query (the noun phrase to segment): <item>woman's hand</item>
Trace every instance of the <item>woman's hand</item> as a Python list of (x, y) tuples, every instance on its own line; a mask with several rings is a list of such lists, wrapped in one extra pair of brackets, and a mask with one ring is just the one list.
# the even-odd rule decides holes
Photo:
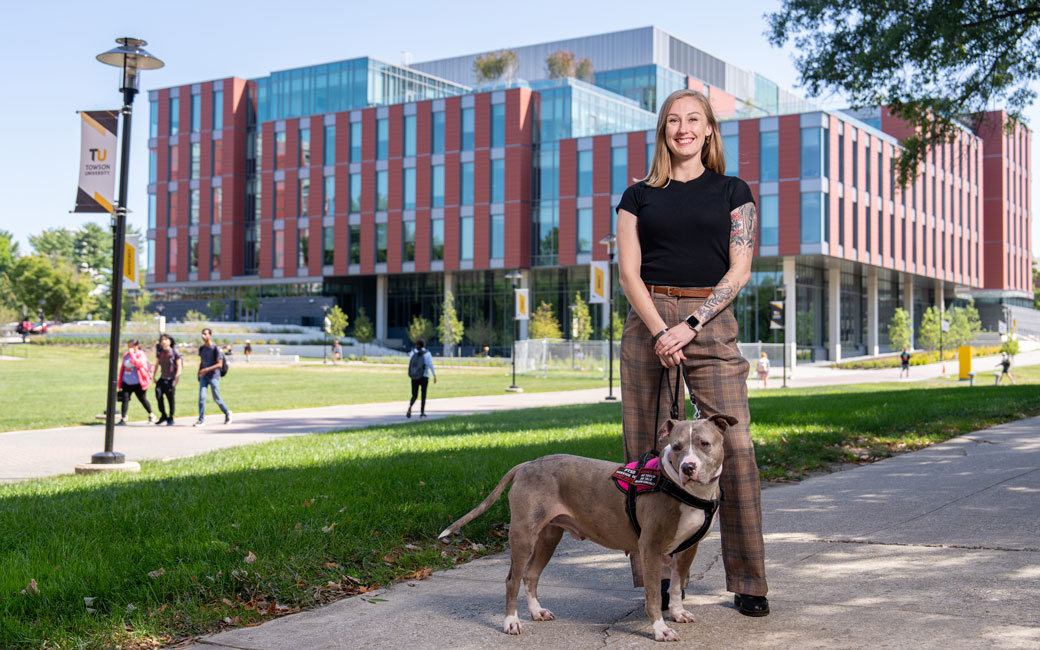
[(686, 358), (681, 351), (688, 343), (694, 339), (696, 335), (696, 331), (691, 328), (684, 322), (680, 322), (670, 328), (661, 336), (657, 340), (655, 344), (655, 353), (662, 357), (666, 356), (671, 357), (677, 354), (682, 361)]

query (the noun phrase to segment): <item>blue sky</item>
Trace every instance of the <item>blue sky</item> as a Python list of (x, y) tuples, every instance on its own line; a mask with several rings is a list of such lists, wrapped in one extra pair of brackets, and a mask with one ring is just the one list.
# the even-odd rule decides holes
[[(5, 83), (0, 113), (5, 129), (0, 166), (4, 202), (0, 228), (13, 232), (24, 253), (29, 250), (28, 236), (45, 228), (77, 226), (90, 219), (107, 225), (107, 215), (69, 214), (76, 192), (79, 134), (77, 111), (119, 107), (119, 71), (96, 61), (95, 55), (114, 46), (114, 38), (126, 35), (148, 40), (147, 49), (167, 63), (163, 69), (144, 73), (141, 92), (156, 88), (231, 76), (251, 78), (282, 69), (367, 55), (397, 64), (406, 50), (417, 61), (631, 28), (653, 24), (734, 65), (758, 72), (785, 87), (799, 90), (790, 51), (775, 50), (766, 43), (764, 14), (778, 7), (776, 0), (748, 0), (740, 2), (644, 2), (531, 0), (512, 4), (509, 11), (489, 2), (447, 0), (435, 3), (406, 0), (385, 3), (316, 1), (297, 3), (258, 0), (249, 3), (187, 0), (175, 3), (89, 4), (66, 1), (17, 4), (5, 8), (0, 31), (0, 74)], [(147, 138), (148, 101), (139, 97), (135, 103), (129, 201), (130, 221), (143, 231), (146, 224)], [(1034, 254), (1040, 250), (1040, 227), (1034, 218)], [(1027, 116), (1032, 126), (1040, 122), (1040, 109), (1034, 106)], [(1033, 158), (1039, 159), (1040, 138), (1034, 138)], [(841, 101), (832, 97), (824, 106), (839, 106)]]

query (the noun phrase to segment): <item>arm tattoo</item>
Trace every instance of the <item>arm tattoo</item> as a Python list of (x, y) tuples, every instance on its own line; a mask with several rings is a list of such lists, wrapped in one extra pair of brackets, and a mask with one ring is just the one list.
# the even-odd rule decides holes
[(757, 224), (757, 212), (753, 202), (749, 202), (735, 209), (731, 214), (730, 246), (731, 270), (719, 282), (705, 301), (694, 313), (701, 323), (708, 322), (731, 303), (743, 286), (743, 281), (732, 276), (732, 257), (751, 257), (753, 253)]
[(750, 252), (754, 245), (757, 222), (757, 213), (754, 203), (749, 202), (735, 209), (731, 214), (731, 233), (730, 248)]

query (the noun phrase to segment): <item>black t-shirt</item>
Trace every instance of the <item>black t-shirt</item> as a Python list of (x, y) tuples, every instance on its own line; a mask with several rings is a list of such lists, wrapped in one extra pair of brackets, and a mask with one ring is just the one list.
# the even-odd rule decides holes
[(648, 284), (684, 287), (715, 287), (729, 269), (730, 215), (733, 210), (754, 200), (748, 185), (738, 177), (726, 176), (706, 169), (698, 178), (685, 182), (671, 180), (666, 186), (658, 188), (647, 186), (643, 180), (627, 188), (617, 208), (629, 211), (638, 218), (638, 230), (641, 249), (641, 279)]
[[(220, 347), (214, 344), (209, 346), (204, 345), (199, 347), (199, 354), (202, 368), (209, 367), (224, 359), (224, 355)], [(203, 377), (212, 379), (215, 375), (219, 378), (219, 369), (207, 372)]]
[(908, 352), (904, 352), (900, 354), (900, 358), (902, 365), (909, 365), (909, 363), (911, 356)]

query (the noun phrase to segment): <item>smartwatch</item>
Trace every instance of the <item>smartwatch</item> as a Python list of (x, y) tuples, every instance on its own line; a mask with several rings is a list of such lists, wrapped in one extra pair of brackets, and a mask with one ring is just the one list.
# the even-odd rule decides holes
[(691, 314), (685, 319), (685, 323), (693, 330), (698, 333), (703, 329), (703, 325), (695, 315)]

